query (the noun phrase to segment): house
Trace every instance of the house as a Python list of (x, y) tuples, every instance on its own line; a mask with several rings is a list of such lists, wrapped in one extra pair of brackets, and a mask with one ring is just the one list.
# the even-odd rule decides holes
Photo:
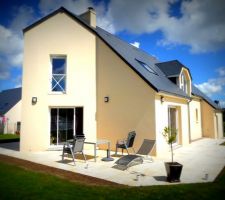
[(218, 105), (211, 101), (206, 96), (193, 86), (190, 71), (176, 60), (178, 66), (174, 74), (168, 73), (174, 63), (161, 63), (154, 57), (131, 45), (102, 29), (96, 26), (96, 14), (93, 8), (89, 8), (87, 12), (79, 16), (75, 15), (66, 9), (62, 7), (24, 29), (24, 57), (22, 87), (22, 127), (20, 145), (21, 151), (30, 151), (45, 150), (57, 146), (76, 135), (85, 135), (86, 141), (95, 142), (98, 138), (110, 140), (112, 149), (114, 149), (117, 139), (126, 138), (128, 131), (136, 130), (137, 134), (135, 141), (135, 149), (140, 146), (144, 138), (156, 139), (156, 147), (154, 153), (158, 155), (168, 149), (162, 134), (164, 127), (168, 125), (178, 130), (177, 145), (186, 145), (195, 140), (206, 136), (214, 138), (220, 137), (220, 120), (221, 112)]
[(0, 93), (0, 133), (13, 133), (20, 132), (21, 114), (21, 95), (22, 93), (21, 88), (15, 88), (13, 89), (5, 90), (1, 92)]

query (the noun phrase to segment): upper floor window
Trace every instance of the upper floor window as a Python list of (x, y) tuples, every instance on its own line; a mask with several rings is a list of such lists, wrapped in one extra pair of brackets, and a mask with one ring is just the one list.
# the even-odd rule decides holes
[(150, 66), (143, 62), (137, 59), (135, 60), (138, 61), (145, 69), (151, 73), (156, 74), (154, 75), (158, 75), (157, 72), (154, 71)]
[(187, 80), (184, 74), (182, 73), (181, 77), (181, 81), (180, 88), (186, 93), (188, 93), (187, 88), (188, 90), (187, 85)]
[(52, 60), (52, 78), (51, 87), (51, 91), (56, 92), (65, 92), (66, 90), (66, 57), (52, 57), (51, 62)]

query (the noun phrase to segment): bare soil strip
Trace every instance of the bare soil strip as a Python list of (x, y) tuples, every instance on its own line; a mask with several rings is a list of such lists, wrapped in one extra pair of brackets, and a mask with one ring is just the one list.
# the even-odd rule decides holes
[(22, 168), (27, 170), (49, 174), (74, 182), (83, 184), (88, 185), (110, 186), (124, 186), (110, 181), (109, 181), (93, 177), (77, 173), (56, 168), (47, 166), (45, 165), (39, 164), (25, 160), (12, 157), (0, 154), (0, 162), (1, 162), (13, 165), (18, 166)]

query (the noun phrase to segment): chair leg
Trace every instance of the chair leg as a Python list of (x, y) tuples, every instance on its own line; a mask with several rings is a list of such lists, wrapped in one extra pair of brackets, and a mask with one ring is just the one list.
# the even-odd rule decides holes
[(117, 147), (116, 145), (116, 150), (115, 155), (117, 155)]
[(136, 149), (132, 148), (134, 152), (135, 155), (135, 150)]
[(122, 149), (122, 156), (123, 154), (123, 147)]
[(129, 156), (128, 148), (126, 148), (126, 150)]
[(87, 162), (85, 154), (82, 152), (82, 154), (85, 160), (85, 162)]
[(64, 159), (64, 149), (63, 147), (62, 158), (62, 162)]
[(74, 165), (76, 165), (75, 162), (75, 155), (72, 148), (70, 146), (70, 151), (72, 155), (73, 159)]
[(76, 165), (75, 162), (75, 156), (73, 152), (72, 153), (72, 154), (74, 165)]

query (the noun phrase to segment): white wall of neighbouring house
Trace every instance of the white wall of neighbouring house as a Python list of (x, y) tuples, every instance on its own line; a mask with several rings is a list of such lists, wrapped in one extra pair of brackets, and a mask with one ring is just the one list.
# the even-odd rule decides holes
[(7, 119), (7, 121), (4, 128), (4, 133), (10, 133), (14, 134), (17, 130), (17, 122), (21, 122), (21, 107), (22, 101), (20, 100), (17, 104), (12, 107), (5, 115), (5, 116)]
[[(22, 95), (22, 125), (20, 147), (20, 151), (36, 151), (49, 149), (50, 143), (50, 108), (53, 107), (65, 108), (84, 107), (84, 133), (87, 141), (96, 141), (96, 53), (96, 36), (85, 27), (63, 12), (59, 12), (24, 33), (24, 60), (23, 64)], [(51, 92), (52, 67), (51, 60), (51, 55), (66, 56), (66, 93), (62, 94), (58, 94)], [(37, 104), (31, 105), (32, 97), (37, 97)]]
[(213, 119), (217, 119), (215, 121), (215, 127), (217, 127), (217, 131), (216, 129), (217, 134), (217, 138), (220, 139), (224, 138), (223, 133), (224, 133), (223, 130), (224, 132), (223, 127), (223, 113), (219, 111), (218, 110), (215, 114), (215, 118)]
[(168, 109), (169, 107), (173, 107), (177, 109), (177, 126), (178, 124), (177, 130), (178, 136), (177, 134), (178, 140), (178, 145), (185, 145), (189, 144), (189, 125), (187, 100), (181, 99), (182, 98), (170, 97), (166, 97), (164, 94), (164, 99), (162, 103), (161, 99), (161, 95), (157, 94), (155, 98), (155, 115), (156, 121), (155, 119), (156, 125), (156, 151), (159, 156), (163, 155), (164, 153), (169, 151), (169, 146), (166, 141), (162, 133), (163, 133), (164, 128), (169, 125), (169, 118)]
[(193, 99), (190, 103), (190, 135), (192, 141), (198, 139), (202, 138), (202, 126), (201, 107), (201, 103), (200, 99)]

